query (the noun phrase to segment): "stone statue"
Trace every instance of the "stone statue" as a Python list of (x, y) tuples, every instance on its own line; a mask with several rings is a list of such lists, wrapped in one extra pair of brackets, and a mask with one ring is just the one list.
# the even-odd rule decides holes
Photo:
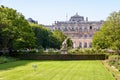
[(66, 38), (62, 44), (61, 53), (62, 54), (67, 54), (67, 41), (66, 43), (67, 39)]
[(66, 49), (67, 48), (66, 39), (65, 40), (62, 44), (62, 49)]

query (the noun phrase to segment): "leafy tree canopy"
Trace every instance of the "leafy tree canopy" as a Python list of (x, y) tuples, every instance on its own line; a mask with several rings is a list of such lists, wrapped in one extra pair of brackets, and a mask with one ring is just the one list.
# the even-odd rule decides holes
[(93, 47), (101, 48), (105, 49), (106, 48), (118, 50), (120, 50), (120, 41), (119, 43), (120, 39), (120, 11), (116, 12), (114, 12), (110, 14), (110, 17), (109, 15), (106, 21), (105, 21), (100, 30), (101, 31), (99, 31), (94, 35), (93, 40)]
[(35, 39), (34, 34), (31, 27), (30, 27), (28, 22), (24, 17), (22, 14), (11, 8), (6, 7), (2, 6), (0, 6), (0, 46), (4, 52), (10, 48), (14, 49), (13, 48), (19, 49), (17, 48), (30, 48), (34, 46), (35, 44), (34, 45)]
[(41, 46), (44, 48), (55, 48), (60, 49), (60, 48), (62, 44), (62, 43), (66, 37), (63, 33), (57, 30), (53, 31), (53, 32), (46, 28), (45, 26), (37, 24), (30, 23), (30, 24), (32, 27), (35, 34), (36, 40), (36, 42), (37, 48)]

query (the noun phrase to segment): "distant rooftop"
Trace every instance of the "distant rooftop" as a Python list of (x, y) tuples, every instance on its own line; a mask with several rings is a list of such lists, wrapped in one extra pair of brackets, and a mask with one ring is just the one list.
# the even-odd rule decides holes
[(69, 21), (74, 22), (79, 22), (84, 21), (84, 17), (83, 16), (79, 16), (77, 12), (75, 15), (71, 17)]
[(105, 21), (102, 20), (98, 21), (88, 21), (88, 17), (87, 16), (84, 20), (84, 17), (79, 15), (77, 12), (75, 15), (70, 17), (69, 21), (55, 21), (55, 24), (74, 24), (79, 23), (79, 24), (83, 23), (84, 24), (89, 23), (87, 24), (92, 23), (100, 23), (100, 24)]

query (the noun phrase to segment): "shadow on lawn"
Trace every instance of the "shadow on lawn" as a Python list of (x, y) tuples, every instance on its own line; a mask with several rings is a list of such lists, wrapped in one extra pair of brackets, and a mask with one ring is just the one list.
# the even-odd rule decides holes
[[(34, 62), (44, 62), (57, 61), (63, 61), (61, 62), (67, 61), (71, 61), (71, 60), (18, 60), (20, 61), (11, 62), (0, 64), (0, 70), (8, 70), (16, 67), (28, 65), (27, 64), (33, 63), (34, 65)], [(76, 61), (77, 60), (73, 60), (72, 61)]]
[(19, 61), (11, 62), (0, 64), (0, 70), (8, 70), (12, 68), (18, 67), (19, 66), (23, 66), (28, 64), (32, 62), (36, 62), (37, 61), (25, 60), (21, 60)]

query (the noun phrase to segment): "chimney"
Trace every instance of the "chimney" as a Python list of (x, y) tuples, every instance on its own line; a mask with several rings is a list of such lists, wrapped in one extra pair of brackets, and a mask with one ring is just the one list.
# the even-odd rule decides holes
[(86, 17), (86, 23), (88, 21), (88, 17)]
[(58, 21), (55, 21), (55, 25), (57, 22)]

